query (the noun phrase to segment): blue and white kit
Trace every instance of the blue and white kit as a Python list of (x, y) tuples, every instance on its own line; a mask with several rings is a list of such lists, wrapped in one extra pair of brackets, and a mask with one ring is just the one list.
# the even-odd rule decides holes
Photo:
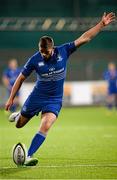
[(107, 80), (108, 84), (108, 93), (109, 95), (116, 94), (117, 94), (117, 71), (112, 72), (108, 70), (108, 72), (107, 70), (104, 74), (104, 79)]
[(74, 42), (69, 42), (71, 43), (67, 43), (60, 46), (55, 47), (54, 52), (52, 56), (49, 60), (45, 60), (40, 53), (41, 52), (38, 52), (31, 57), (27, 62), (22, 70), (22, 74), (26, 77), (30, 75), (33, 70), (35, 70), (37, 75), (37, 80), (33, 90), (25, 102), (22, 108), (21, 113), (23, 116), (30, 118), (34, 116), (34, 115), (38, 115), (39, 112), (42, 111), (42, 113), (49, 112), (53, 112), (57, 117), (59, 113), (62, 106), (63, 88), (64, 82), (66, 75), (66, 69), (67, 61), (69, 57), (76, 49)]
[[(17, 78), (20, 73), (21, 69), (19, 68), (14, 69), (9, 68), (5, 69), (5, 71), (3, 72), (3, 76), (8, 78), (9, 80), (9, 85), (7, 91), (8, 89), (8, 95), (10, 95), (11, 91), (12, 88)], [(18, 96), (19, 96), (19, 92), (15, 95)]]

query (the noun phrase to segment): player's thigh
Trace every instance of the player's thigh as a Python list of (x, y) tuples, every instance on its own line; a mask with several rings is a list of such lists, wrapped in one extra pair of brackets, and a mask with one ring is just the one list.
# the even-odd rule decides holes
[(36, 90), (33, 90), (24, 103), (21, 109), (21, 115), (28, 118), (32, 118), (33, 116), (38, 115), (42, 108), (43, 104), (43, 102), (41, 102), (39, 97), (37, 96), (37, 92), (34, 91)]

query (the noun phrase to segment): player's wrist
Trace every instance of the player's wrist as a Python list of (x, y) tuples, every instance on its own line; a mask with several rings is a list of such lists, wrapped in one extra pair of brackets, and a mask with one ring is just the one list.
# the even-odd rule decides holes
[(14, 99), (11, 95), (9, 98), (10, 103), (11, 101), (12, 103)]
[(102, 28), (106, 26), (105, 22), (102, 20), (101, 19), (100, 23), (102, 27)]

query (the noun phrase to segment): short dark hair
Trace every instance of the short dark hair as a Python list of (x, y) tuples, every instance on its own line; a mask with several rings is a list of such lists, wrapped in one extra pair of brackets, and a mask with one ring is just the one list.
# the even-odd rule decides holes
[(43, 49), (53, 48), (54, 44), (54, 42), (52, 38), (48, 36), (44, 36), (40, 38), (39, 42), (38, 46), (39, 44), (39, 48), (45, 48)]

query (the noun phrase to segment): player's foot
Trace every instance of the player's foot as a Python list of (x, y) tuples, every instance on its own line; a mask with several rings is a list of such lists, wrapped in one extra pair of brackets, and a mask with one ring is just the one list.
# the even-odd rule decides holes
[(37, 162), (38, 164), (38, 159), (37, 158), (27, 157), (25, 162), (24, 165), (27, 166), (36, 166)]
[(15, 122), (17, 117), (19, 116), (20, 112), (16, 112), (12, 113), (9, 117), (9, 121), (11, 122)]

